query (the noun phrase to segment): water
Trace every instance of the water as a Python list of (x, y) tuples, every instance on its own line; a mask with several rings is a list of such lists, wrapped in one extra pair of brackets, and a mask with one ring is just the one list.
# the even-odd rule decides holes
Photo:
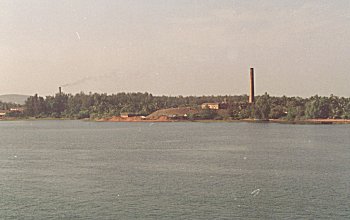
[(74, 121), (42, 121), (8, 122), (2, 121), (0, 127), (0, 219), (346, 219), (350, 218), (350, 125), (292, 125), (236, 123), (101, 123)]

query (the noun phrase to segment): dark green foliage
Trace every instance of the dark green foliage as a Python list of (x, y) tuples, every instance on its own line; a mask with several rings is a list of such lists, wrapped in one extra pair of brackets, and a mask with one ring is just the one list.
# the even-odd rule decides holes
[[(192, 96), (186, 97), (180, 96), (176, 97), (162, 96), (154, 96), (148, 93), (120, 93), (111, 95), (94, 93), (87, 94), (83, 93), (79, 93), (73, 96), (69, 94), (57, 94), (54, 96), (47, 96), (45, 99), (36, 95), (29, 97), (25, 104), (26, 110), (25, 114), (28, 116), (37, 117), (73, 118), (95, 118), (108, 117), (118, 115), (122, 112), (136, 113), (142, 115), (147, 115), (157, 110), (168, 108), (185, 107), (197, 107), (204, 102), (222, 102), (225, 100), (230, 100), (231, 102), (244, 100), (247, 96), (208, 96), (196, 97)], [(215, 116), (205, 115), (205, 117), (213, 117)]]
[(269, 115), (271, 110), (271, 102), (270, 97), (266, 92), (264, 95), (258, 98), (255, 104), (255, 118), (259, 119), (263, 119), (265, 120), (269, 119)]
[(282, 106), (276, 106), (272, 108), (269, 115), (269, 118), (274, 119), (278, 119), (283, 118), (287, 115), (286, 112), (285, 108)]
[(251, 115), (251, 109), (247, 102), (232, 102), (234, 103), (229, 103), (228, 108), (228, 113), (232, 119), (242, 119), (249, 118)]
[(346, 119), (350, 119), (350, 100), (346, 105), (344, 109), (344, 113), (343, 111), (341, 118)]
[(17, 104), (4, 102), (0, 101), (0, 110), (10, 110), (12, 108), (17, 108), (21, 106)]
[(307, 100), (303, 99), (299, 97), (290, 97), (292, 98), (288, 98), (286, 103), (287, 115), (287, 119), (291, 121), (295, 120), (295, 119), (299, 120), (303, 118), (305, 115), (305, 104)]
[(206, 120), (217, 119), (221, 119), (216, 110), (207, 109), (203, 109), (205, 110), (202, 110), (199, 114), (198, 118)]
[[(227, 110), (223, 111), (219, 111), (207, 109), (202, 111), (198, 114), (188, 115), (189, 120), (202, 119), (244, 119), (248, 118), (269, 119), (279, 119), (298, 120), (306, 118), (350, 118), (350, 98), (340, 98), (336, 96), (324, 97), (315, 96), (305, 99), (298, 97), (274, 97), (270, 96), (266, 93), (261, 96), (257, 96), (255, 104), (248, 104), (248, 96), (244, 95), (240, 96), (204, 96), (198, 97), (192, 96), (186, 97), (180, 96), (176, 97), (166, 96), (154, 96), (148, 93), (120, 93), (111, 95), (94, 93), (79, 93), (75, 95), (67, 94), (58, 94), (44, 98), (37, 95), (32, 96), (27, 99), (25, 106), (25, 116), (38, 117), (71, 118), (79, 119), (86, 118), (98, 118), (114, 116), (124, 112), (146, 115), (161, 109), (183, 107), (197, 107), (206, 102), (216, 102), (221, 103), (227, 101)], [(5, 103), (0, 103), (0, 109), (8, 109), (14, 107), (18, 107), (18, 105)]]
[(38, 116), (41, 114), (46, 112), (47, 111), (46, 100), (45, 101), (43, 97), (38, 97), (38, 96), (36, 93), (34, 96), (30, 96), (26, 101), (25, 103), (26, 109), (26, 113), (30, 116)]
[(318, 118), (325, 119), (330, 117), (331, 111), (329, 98), (324, 97), (320, 97), (316, 95), (316, 96), (310, 98), (310, 101), (306, 103), (305, 114), (307, 118), (314, 119)]

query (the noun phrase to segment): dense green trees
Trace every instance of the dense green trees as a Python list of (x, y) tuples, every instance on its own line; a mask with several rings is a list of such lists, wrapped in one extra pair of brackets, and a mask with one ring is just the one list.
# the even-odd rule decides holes
[(199, 113), (197, 118), (207, 120), (218, 119), (222, 119), (219, 115), (217, 111), (215, 110), (214, 110), (207, 108), (208, 109), (204, 109)]
[(0, 110), (10, 110), (12, 108), (16, 108), (20, 107), (20, 105), (13, 103), (8, 103), (0, 101)]
[[(236, 119), (254, 118), (261, 119), (278, 119), (297, 120), (319, 118), (341, 118), (346, 119), (350, 118), (350, 98), (339, 97), (332, 95), (329, 97), (314, 96), (309, 98), (291, 97), (276, 97), (270, 96), (266, 93), (261, 96), (257, 96), (255, 105), (248, 103), (248, 96), (244, 95), (240, 96), (203, 96), (199, 97), (191, 96), (186, 97), (180, 96), (176, 97), (166, 96), (154, 96), (148, 93), (120, 93), (111, 95), (94, 93), (79, 93), (75, 95), (67, 94), (57, 94), (53, 96), (48, 96), (44, 98), (37, 95), (29, 97), (25, 104), (25, 116), (38, 117), (73, 118), (98, 118), (118, 115), (123, 112), (128, 112), (146, 115), (160, 109), (179, 107), (199, 107), (202, 103), (209, 102), (227, 102), (228, 106), (227, 110), (219, 112), (210, 110), (202, 111), (194, 118), (211, 119), (229, 118)], [(2, 105), (4, 110), (4, 104), (0, 103), (0, 107)]]
[(330, 106), (330, 101), (328, 98), (324, 97), (314, 96), (315, 97), (311, 97), (310, 101), (306, 103), (305, 114), (306, 117), (309, 118), (313, 119), (318, 118), (323, 118), (321, 119), (329, 118), (330, 116), (331, 111)]
[(254, 107), (255, 118), (259, 119), (268, 120), (269, 118), (270, 113), (271, 109), (271, 101), (270, 97), (266, 92), (264, 95), (259, 97), (256, 102), (255, 105), (255, 109)]
[(116, 115), (118, 115), (123, 112), (130, 112), (145, 115), (147, 115), (159, 109), (179, 107), (197, 107), (205, 102), (222, 102), (227, 99), (231, 102), (241, 101), (247, 98), (244, 96), (208, 96), (196, 97), (192, 96), (186, 97), (180, 96), (176, 97), (164, 96), (154, 96), (148, 93), (121, 93), (109, 95), (105, 94), (91, 93), (87, 94), (83, 93), (79, 93), (75, 95), (67, 94), (57, 94), (54, 96), (48, 96), (45, 98), (35, 95), (28, 98), (25, 105), (26, 109), (25, 114), (32, 117), (79, 118), (87, 118), (106, 117)]

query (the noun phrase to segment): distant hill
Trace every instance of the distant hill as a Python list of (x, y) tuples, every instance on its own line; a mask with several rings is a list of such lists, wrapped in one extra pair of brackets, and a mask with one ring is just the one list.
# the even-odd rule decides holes
[(7, 94), (5, 95), (0, 95), (0, 101), (5, 102), (9, 102), (23, 105), (29, 96), (25, 95), (11, 94)]

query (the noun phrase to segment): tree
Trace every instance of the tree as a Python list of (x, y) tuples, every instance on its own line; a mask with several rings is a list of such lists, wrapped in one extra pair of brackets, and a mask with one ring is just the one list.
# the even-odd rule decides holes
[[(209, 110), (200, 112), (200, 114), (193, 114), (191, 118), (197, 118), (216, 119), (222, 116), (226, 118), (230, 117), (236, 119), (254, 118), (263, 119), (267, 119), (271, 118), (275, 119), (284, 118), (291, 120), (307, 118), (350, 118), (350, 98), (339, 97), (331, 95), (329, 98), (325, 97), (314, 96), (309, 98), (291, 97), (271, 97), (266, 93), (258, 98), (255, 104), (248, 104), (246, 95), (236, 96), (203, 96), (197, 97), (193, 96), (185, 97), (180, 96), (176, 97), (170, 96), (154, 96), (148, 93), (120, 93), (111, 95), (94, 93), (84, 94), (82, 92), (74, 95), (68, 94), (57, 94), (53, 96), (40, 97), (36, 94), (27, 99), (24, 107), (26, 116), (41, 117), (74, 118), (107, 117), (120, 114), (120, 112), (126, 112), (147, 115), (155, 111), (166, 108), (189, 107), (199, 107), (202, 103), (213, 102), (222, 102), (227, 101), (228, 107), (226, 116), (222, 111)], [(0, 102), (0, 109), (8, 110), (17, 106), (14, 104)]]
[(26, 115), (31, 116), (38, 116), (41, 114), (45, 114), (47, 109), (46, 110), (45, 101), (43, 97), (39, 97), (36, 93), (34, 96), (30, 96), (26, 101), (25, 103), (26, 107)]
[(311, 97), (310, 101), (306, 103), (306, 107), (305, 112), (306, 117), (311, 119), (315, 119), (319, 118), (324, 119), (329, 118), (330, 114), (330, 105), (329, 100), (325, 97), (320, 97), (316, 95), (317, 96)]
[(269, 119), (270, 109), (271, 111), (270, 102), (270, 97), (266, 92), (264, 95), (259, 97), (256, 102), (255, 105), (255, 117), (258, 119), (262, 119), (267, 120)]
[(288, 120), (292, 121), (296, 119), (300, 119), (304, 117), (305, 115), (305, 104), (306, 100), (299, 97), (289, 97), (286, 103), (287, 115), (287, 120)]
[(344, 109), (344, 114), (343, 112), (342, 118), (346, 119), (350, 119), (350, 100), (349, 100)]
[(283, 106), (278, 105), (278, 106), (273, 107), (270, 112), (269, 117), (270, 118), (275, 119), (279, 119), (286, 116), (287, 114), (286, 115), (285, 110)]
[(207, 109), (203, 109), (200, 113), (200, 117), (201, 119), (205, 119), (209, 120), (212, 119), (216, 119), (218, 116), (218, 114), (216, 110), (211, 110), (213, 109), (205, 108)]

